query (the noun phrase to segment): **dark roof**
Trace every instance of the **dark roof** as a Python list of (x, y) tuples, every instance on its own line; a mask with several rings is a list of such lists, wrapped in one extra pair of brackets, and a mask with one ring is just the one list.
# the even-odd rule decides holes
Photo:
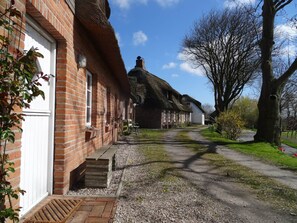
[[(117, 39), (113, 28), (108, 20), (110, 13), (110, 9), (107, 0), (104, 1), (104, 5), (101, 0), (75, 0), (75, 15), (90, 34), (97, 49), (101, 54), (103, 59), (117, 79), (119, 84), (124, 92), (128, 95), (130, 94), (130, 87), (129, 82), (127, 77), (127, 73), (121, 54)], [(106, 6), (103, 8), (101, 7)]]
[(136, 67), (130, 71), (129, 70), (128, 76), (130, 81), (131, 87), (131, 94), (136, 96), (138, 99), (137, 103), (142, 107), (153, 108), (157, 108), (169, 110), (180, 111), (184, 111), (191, 112), (191, 110), (186, 104), (182, 104), (182, 96), (179, 92), (174, 89), (164, 80), (160, 78), (155, 75), (150, 73), (144, 69), (139, 67)]
[(205, 112), (202, 107), (201, 102), (197, 101), (197, 100), (186, 94), (185, 93), (182, 97), (182, 100), (185, 102), (191, 102), (197, 106), (204, 114)]

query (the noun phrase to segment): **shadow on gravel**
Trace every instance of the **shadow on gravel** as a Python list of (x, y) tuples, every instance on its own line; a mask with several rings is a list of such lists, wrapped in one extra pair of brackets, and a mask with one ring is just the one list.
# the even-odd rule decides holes
[[(155, 157), (149, 161), (146, 161), (127, 165), (122, 169), (127, 169), (135, 167), (147, 167), (148, 172), (152, 171), (155, 165), (159, 167), (152, 175), (148, 174), (143, 178), (138, 177), (129, 182), (124, 182), (129, 184), (125, 193), (120, 197), (123, 199), (134, 199), (141, 204), (143, 197), (138, 195), (142, 192), (145, 194), (154, 195), (151, 189), (157, 190), (161, 183), (164, 188), (160, 193), (167, 193), (167, 187), (174, 192), (173, 194), (185, 191), (183, 188), (176, 191), (176, 185), (180, 184), (187, 187), (183, 182), (185, 182), (194, 187), (190, 189), (196, 191), (204, 196), (212, 202), (218, 201), (218, 204), (223, 204), (239, 215), (244, 215), (248, 220), (251, 216), (252, 221), (243, 221), (246, 222), (271, 222), (269, 215), (278, 213), (279, 212), (263, 205), (257, 201), (249, 192), (235, 186), (229, 182), (234, 182), (234, 177), (220, 171), (221, 166), (228, 166), (229, 164), (225, 163), (220, 166), (210, 165), (208, 159), (203, 155), (217, 153), (217, 150), (221, 145), (203, 139), (198, 132), (194, 130), (190, 131), (198, 137), (191, 135), (190, 139), (182, 140), (178, 140), (176, 136), (179, 130), (173, 131), (164, 134), (164, 139), (159, 139), (139, 138), (133, 142), (129, 142), (130, 145), (134, 145), (140, 148), (147, 146), (154, 152), (159, 148), (166, 151), (170, 155), (170, 159), (162, 157)], [(192, 144), (198, 145), (196, 151), (189, 149)], [(267, 216), (263, 217), (263, 212), (267, 212)], [(174, 178), (182, 180), (177, 182)], [(258, 220), (261, 219), (261, 221), (255, 221), (254, 218)], [(247, 144), (251, 142), (241, 142)], [(155, 197), (150, 197), (153, 201)], [(289, 215), (288, 219), (292, 219)]]
[(186, 159), (177, 161), (165, 161), (161, 159), (157, 159), (137, 164), (133, 164), (124, 166), (123, 169), (131, 168), (141, 166), (145, 166), (155, 164), (166, 164), (170, 166), (166, 168), (162, 169), (158, 176), (155, 176), (155, 182), (161, 180), (168, 176), (174, 176), (180, 178), (187, 179), (177, 171), (184, 171), (199, 174), (211, 174), (217, 176), (219, 175), (212, 172), (218, 167), (212, 167), (205, 171), (196, 171), (190, 168), (191, 164), (200, 159), (208, 161), (201, 157), (205, 154), (216, 153), (218, 145), (212, 142), (203, 141), (197, 140), (176, 140), (173, 136), (173, 138), (166, 137), (161, 140), (139, 139), (132, 142), (130, 140), (129, 144), (138, 146), (140, 148), (143, 146), (147, 145), (160, 146), (163, 150), (164, 147), (169, 145), (170, 147), (181, 148), (179, 149), (187, 148), (191, 145), (196, 144), (201, 145), (201, 149), (197, 150), (194, 155), (190, 156)]

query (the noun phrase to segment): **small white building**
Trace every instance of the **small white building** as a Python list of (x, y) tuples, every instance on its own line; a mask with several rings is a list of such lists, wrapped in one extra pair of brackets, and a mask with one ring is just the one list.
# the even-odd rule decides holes
[(205, 123), (205, 111), (202, 109), (201, 104), (201, 103), (188, 95), (183, 95), (182, 99), (192, 110), (190, 121), (193, 124), (197, 124), (204, 125)]

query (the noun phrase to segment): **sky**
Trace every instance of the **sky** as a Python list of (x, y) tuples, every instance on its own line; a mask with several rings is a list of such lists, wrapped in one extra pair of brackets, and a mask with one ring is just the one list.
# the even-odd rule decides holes
[[(187, 94), (204, 104), (214, 105), (214, 99), (212, 87), (208, 80), (199, 69), (195, 69), (183, 59), (182, 52), (182, 42), (185, 35), (189, 33), (195, 21), (198, 21), (202, 16), (207, 14), (211, 9), (223, 9), (227, 7), (233, 7), (234, 3), (230, 0), (110, 0), (111, 14), (110, 21), (115, 30), (127, 72), (134, 68), (137, 56), (141, 56), (145, 60), (146, 70), (166, 81), (181, 94)], [(283, 15), (281, 22), (278, 26), (279, 31), (287, 35), (297, 38), (297, 31), (292, 29)], [(254, 90), (246, 89), (243, 94), (250, 97), (256, 97)], [(256, 0), (237, 0), (235, 1), (244, 4), (256, 4)], [(288, 13), (295, 13), (296, 7), (294, 1), (292, 5), (286, 9)], [(297, 49), (296, 44), (289, 47), (290, 54), (296, 55)]]

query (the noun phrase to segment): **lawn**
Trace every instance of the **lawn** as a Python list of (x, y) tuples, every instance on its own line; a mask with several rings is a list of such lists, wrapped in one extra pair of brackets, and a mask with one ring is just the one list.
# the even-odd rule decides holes
[(282, 132), (282, 137), (281, 135), (282, 143), (283, 143), (291, 147), (296, 148), (297, 148), (297, 133), (296, 131), (292, 131), (290, 132)]
[(205, 130), (201, 130), (202, 135), (208, 139), (218, 144), (222, 144), (230, 148), (243, 153), (254, 156), (262, 160), (289, 170), (297, 171), (297, 158), (283, 153), (283, 152), (279, 151), (277, 147), (274, 147), (267, 143), (257, 142), (240, 142), (229, 140), (224, 138), (219, 134), (215, 132), (208, 129), (203, 129)]

